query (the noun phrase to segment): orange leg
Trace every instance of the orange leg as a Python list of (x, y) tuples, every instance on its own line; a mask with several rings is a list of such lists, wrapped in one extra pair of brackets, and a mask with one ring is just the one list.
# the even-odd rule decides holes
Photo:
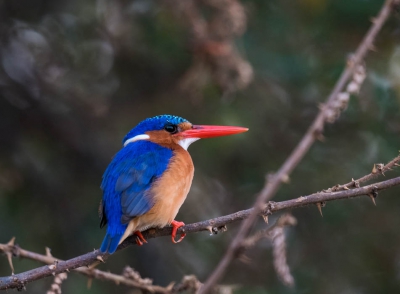
[(147, 241), (143, 236), (140, 231), (136, 231), (135, 230), (134, 235), (136, 235), (136, 241), (137, 245), (141, 246), (145, 243), (147, 243)]
[(177, 241), (175, 241), (176, 233), (177, 233), (177, 229), (185, 225), (183, 222), (179, 222), (174, 220), (171, 223), (172, 227), (173, 227), (171, 236), (172, 238), (172, 242), (174, 243), (178, 243), (182, 241), (186, 235), (186, 233), (181, 233), (180, 239)]

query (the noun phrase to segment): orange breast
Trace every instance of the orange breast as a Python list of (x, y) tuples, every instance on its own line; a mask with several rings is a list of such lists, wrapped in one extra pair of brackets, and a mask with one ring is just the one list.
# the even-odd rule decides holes
[(190, 189), (194, 172), (194, 168), (192, 160), (188, 152), (179, 146), (173, 151), (174, 155), (166, 170), (160, 179), (154, 183), (151, 192), (154, 196), (155, 203), (151, 210), (143, 215), (135, 218), (130, 222), (126, 231), (121, 241), (131, 234), (136, 231), (142, 231), (151, 227), (163, 227), (169, 224), (174, 220)]

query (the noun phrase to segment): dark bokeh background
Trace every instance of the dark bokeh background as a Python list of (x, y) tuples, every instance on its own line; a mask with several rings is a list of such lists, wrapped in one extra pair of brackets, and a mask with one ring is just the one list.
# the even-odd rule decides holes
[[(102, 174), (111, 158), (121, 146), (122, 137), (143, 118), (165, 113), (180, 115), (197, 124), (223, 124), (247, 126), (251, 131), (241, 135), (197, 142), (189, 148), (196, 166), (195, 183), (177, 219), (190, 223), (234, 212), (251, 206), (268, 173), (277, 169), (303, 135), (345, 65), (345, 60), (356, 48), (383, 2), (376, 0), (298, 0), (260, 1), (212, 0), (190, 1), (110, 0), (84, 1), (14, 0), (0, 2), (0, 240), (4, 244), (13, 236), (23, 248), (41, 253), (47, 245), (58, 258), (68, 259), (99, 247), (106, 230), (100, 230), (97, 209), (101, 194), (99, 187)], [(263, 241), (249, 252), (250, 264), (234, 261), (222, 283), (241, 285), (237, 293), (396, 293), (400, 291), (400, 188), (394, 188), (377, 197), (377, 208), (366, 198), (328, 203), (322, 219), (314, 206), (292, 211), (299, 224), (288, 231), (288, 261), (296, 281), (295, 290), (289, 290), (280, 283), (273, 269), (269, 242)], [(400, 38), (399, 15), (395, 13), (379, 35), (376, 44), (377, 52), (371, 52), (366, 62), (367, 78), (358, 97), (353, 97), (348, 108), (334, 125), (328, 125), (325, 131), (326, 141), (316, 143), (292, 175), (290, 184), (283, 186), (273, 200), (278, 201), (308, 194), (369, 173), (374, 163), (386, 162), (397, 155), (400, 147), (399, 93), (400, 89)], [(112, 256), (102, 268), (119, 274), (126, 264), (162, 285), (181, 280), (183, 275), (194, 274), (203, 281), (218, 262), (237, 230), (238, 224), (229, 225), (227, 233), (211, 237), (206, 233), (190, 234), (180, 245), (173, 245), (168, 238), (157, 238), (140, 248), (133, 247)], [(63, 293), (132, 293), (130, 289), (107, 282), (95, 280), (90, 291), (86, 288), (87, 278), (71, 273), (63, 285)], [(27, 293), (44, 293), (52, 283), (50, 278), (27, 285)], [(26, 260), (15, 260), (16, 273), (36, 267), (38, 263)], [(0, 276), (10, 275), (6, 257), (0, 259)]]

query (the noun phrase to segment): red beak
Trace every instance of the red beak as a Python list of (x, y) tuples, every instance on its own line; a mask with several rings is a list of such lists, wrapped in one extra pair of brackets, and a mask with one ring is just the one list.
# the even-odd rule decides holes
[(248, 131), (248, 128), (239, 127), (233, 126), (223, 126), (201, 125), (193, 125), (192, 128), (183, 132), (179, 133), (179, 135), (184, 137), (185, 138), (209, 138), (223, 136), (236, 134)]

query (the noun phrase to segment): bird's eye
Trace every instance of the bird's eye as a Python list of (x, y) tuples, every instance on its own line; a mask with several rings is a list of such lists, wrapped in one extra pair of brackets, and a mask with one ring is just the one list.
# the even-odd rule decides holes
[(172, 124), (166, 124), (164, 127), (164, 129), (168, 132), (172, 134), (174, 134), (178, 132), (178, 127), (176, 125)]

